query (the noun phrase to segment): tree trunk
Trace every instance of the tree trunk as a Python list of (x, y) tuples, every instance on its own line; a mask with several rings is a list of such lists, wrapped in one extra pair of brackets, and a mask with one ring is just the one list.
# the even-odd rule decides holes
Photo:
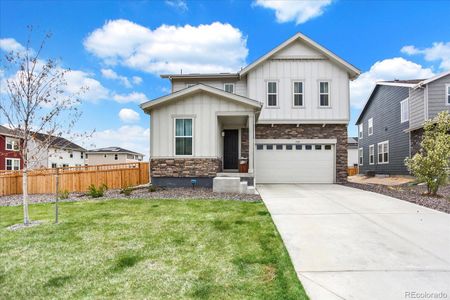
[(23, 192), (23, 205), (24, 223), (25, 225), (29, 225), (30, 221), (28, 211), (28, 199), (29, 201), (28, 192), (28, 171), (26, 167), (23, 171), (23, 182), (22, 186)]

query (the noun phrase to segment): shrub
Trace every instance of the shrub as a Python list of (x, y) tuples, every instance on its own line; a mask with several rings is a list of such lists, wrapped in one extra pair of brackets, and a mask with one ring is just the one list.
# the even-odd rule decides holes
[(88, 188), (88, 190), (87, 195), (91, 196), (93, 198), (98, 198), (103, 196), (105, 191), (107, 190), (107, 186), (104, 184), (102, 184), (98, 187), (97, 187), (93, 184), (91, 184)]
[(149, 188), (149, 192), (156, 192), (157, 189), (155, 188), (157, 187), (151, 186)]
[(414, 176), (421, 182), (426, 182), (428, 194), (436, 195), (439, 188), (447, 182), (448, 178), (448, 171), (450, 156), (450, 136), (448, 133), (450, 130), (450, 117), (449, 112), (445, 111), (440, 113), (432, 120), (427, 121), (424, 126), (424, 133), (420, 151), (411, 158), (405, 158), (405, 164)]
[(125, 195), (126, 196), (130, 196), (132, 193), (133, 189), (130, 187), (126, 187), (122, 189), (121, 189), (120, 193)]
[(58, 195), (59, 199), (68, 199), (69, 197), (69, 191), (67, 190), (63, 190), (65, 191), (60, 191)]

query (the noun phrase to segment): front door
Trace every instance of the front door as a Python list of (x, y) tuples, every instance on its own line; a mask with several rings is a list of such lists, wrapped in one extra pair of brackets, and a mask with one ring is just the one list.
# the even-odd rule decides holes
[(239, 132), (236, 128), (231, 130), (224, 130), (224, 169), (238, 169), (239, 142), (238, 138), (239, 136)]

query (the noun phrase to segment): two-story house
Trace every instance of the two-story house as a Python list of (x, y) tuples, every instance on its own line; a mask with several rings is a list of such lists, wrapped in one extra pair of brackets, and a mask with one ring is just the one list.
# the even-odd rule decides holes
[(450, 111), (450, 72), (446, 72), (429, 79), (400, 80), (377, 82), (356, 122), (358, 129), (358, 153), (359, 173), (364, 174), (370, 171), (378, 174), (405, 175), (409, 173), (404, 163), (405, 158), (413, 156), (420, 148), (420, 143), (422, 139), (424, 122), (436, 116), (441, 111)]
[(106, 148), (101, 148), (89, 150), (86, 153), (85, 161), (87, 165), (117, 164), (124, 163), (131, 163), (144, 161), (143, 160), (144, 155), (136, 152), (119, 147), (104, 147)]
[(15, 135), (13, 131), (6, 127), (0, 125), (0, 170), (21, 170), (23, 167), (23, 162), (21, 158), (21, 154), (20, 150), (22, 144), (20, 139)]
[(258, 183), (330, 183), (347, 181), (347, 126), (350, 118), (349, 81), (357, 78), (360, 73), (358, 69), (304, 35), (298, 33), (257, 60), (236, 73), (202, 74), (172, 74), (160, 76), (171, 81), (172, 93), (141, 104), (141, 108), (150, 116), (150, 159), (152, 183), (156, 185), (189, 186), (194, 178), (198, 185), (211, 186), (215, 175), (224, 172), (237, 172), (240, 162), (248, 163), (248, 180)]

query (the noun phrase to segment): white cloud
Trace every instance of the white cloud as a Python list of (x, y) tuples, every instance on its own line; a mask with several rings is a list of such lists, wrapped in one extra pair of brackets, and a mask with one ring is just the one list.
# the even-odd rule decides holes
[(201, 72), (235, 72), (245, 65), (248, 52), (246, 45), (246, 39), (240, 30), (230, 25), (217, 22), (207, 25), (192, 26), (188, 25), (182, 26), (173, 26), (163, 25), (153, 30), (127, 20), (120, 19), (107, 22), (104, 26), (93, 31), (84, 41), (84, 45), (87, 50), (102, 59), (104, 63), (111, 65), (120, 64), (130, 68), (155, 74), (164, 73), (179, 73), (182, 69), (184, 73)]
[(3, 38), (5, 39), (0, 39), (0, 49), (4, 51), (5, 52), (9, 52), (13, 51), (18, 52), (25, 52), (26, 50), (24, 46), (23, 46), (13, 38)]
[(351, 91), (351, 105), (355, 108), (362, 108), (376, 82), (382, 80), (407, 79), (422, 79), (434, 76), (433, 71), (429, 68), (425, 68), (420, 65), (400, 57), (381, 60), (373, 64), (369, 70), (361, 74), (357, 79), (350, 83)]
[(434, 62), (439, 60), (440, 64), (439, 68), (445, 71), (450, 70), (450, 42), (434, 42), (431, 47), (420, 49), (414, 46), (409, 45), (402, 47), (401, 52), (410, 55), (423, 55), (426, 61)]
[(98, 80), (94, 79), (92, 74), (77, 70), (72, 70), (66, 74), (65, 79), (67, 83), (66, 91), (73, 94), (79, 92), (81, 88), (86, 88), (86, 91), (80, 95), (80, 99), (87, 101), (95, 101), (109, 99), (110, 95), (110, 91), (101, 84)]
[(118, 115), (120, 119), (124, 122), (130, 123), (135, 122), (140, 120), (140, 115), (135, 111), (132, 109), (124, 108), (122, 109), (121, 109)]
[(149, 128), (144, 128), (140, 126), (134, 125), (124, 125), (117, 129), (109, 129), (95, 132), (92, 137), (88, 140), (84, 142), (84, 145), (91, 145), (96, 148), (102, 147), (115, 146), (121, 147), (130, 150), (138, 152), (144, 154), (148, 157), (149, 149)]
[(150, 100), (145, 96), (145, 94), (137, 92), (131, 92), (133, 93), (125, 94), (119, 94), (113, 95), (113, 99), (117, 102), (122, 103), (127, 103), (132, 102), (137, 103), (139, 104)]
[(143, 79), (141, 77), (137, 76), (133, 76), (132, 78), (132, 82), (136, 85), (138, 85), (142, 83)]
[(119, 81), (122, 85), (128, 88), (131, 88), (132, 86), (132, 85), (127, 77), (119, 75), (113, 70), (111, 69), (101, 69), (102, 76), (108, 79), (110, 79)]
[(167, 0), (165, 1), (166, 5), (167, 5), (181, 12), (185, 12), (189, 9), (188, 8), (187, 4), (185, 0)]
[(276, 18), (277, 22), (282, 23), (293, 21), (295, 21), (297, 25), (304, 23), (310, 20), (323, 14), (325, 7), (331, 4), (333, 0), (313, 0), (293, 1), (271, 0), (255, 0), (254, 5), (263, 7), (264, 8), (271, 9), (275, 11)]

